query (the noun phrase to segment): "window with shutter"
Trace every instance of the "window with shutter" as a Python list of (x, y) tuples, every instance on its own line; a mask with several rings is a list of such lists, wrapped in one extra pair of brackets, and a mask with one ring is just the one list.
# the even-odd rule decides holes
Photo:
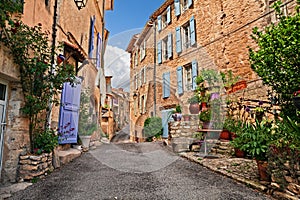
[(147, 67), (145, 65), (144, 70), (144, 83), (146, 83), (147, 77), (146, 79), (147, 75)]
[(195, 23), (194, 16), (192, 16), (190, 20), (190, 43), (191, 45), (195, 45), (196, 43), (196, 36), (195, 27)]
[(89, 58), (93, 58), (94, 42), (94, 31), (95, 21), (96, 19), (94, 15), (92, 18), (91, 16), (90, 27), (90, 35), (89, 46), (89, 50), (88, 52)]
[(170, 95), (170, 72), (167, 72), (163, 73), (163, 98), (168, 98)]
[(180, 0), (174, 0), (175, 14), (175, 16), (179, 16), (181, 13)]
[(188, 0), (188, 7), (190, 8), (192, 5), (193, 4), (193, 0)]
[(177, 53), (181, 53), (182, 51), (181, 36), (181, 27), (176, 27), (176, 51)]
[(161, 31), (162, 29), (162, 19), (160, 18), (162, 18), (160, 14), (157, 18), (157, 27), (158, 31)]
[(168, 6), (167, 11), (167, 16), (166, 14), (167, 18), (166, 20), (167, 24), (170, 24), (171, 20), (171, 6)]
[(177, 69), (177, 91), (178, 95), (184, 94), (183, 93), (183, 81), (182, 70), (182, 66), (179, 66)]
[(173, 52), (172, 34), (173, 33), (169, 33), (168, 36), (167, 47), (168, 49), (167, 50), (169, 60), (172, 56)]
[(162, 41), (158, 41), (157, 48), (157, 60), (160, 65), (162, 62)]
[(101, 64), (101, 56), (102, 40), (100, 34), (101, 33), (97, 33), (97, 50), (96, 61), (96, 65), (97, 69), (99, 69)]
[(195, 90), (196, 88), (196, 78), (198, 74), (198, 67), (197, 62), (198, 61), (194, 60), (192, 62), (192, 90)]
[(147, 96), (145, 93), (144, 98), (144, 103), (143, 101), (144, 104), (143, 109), (144, 107), (143, 112), (144, 113), (148, 112), (147, 111), (146, 107), (147, 105)]

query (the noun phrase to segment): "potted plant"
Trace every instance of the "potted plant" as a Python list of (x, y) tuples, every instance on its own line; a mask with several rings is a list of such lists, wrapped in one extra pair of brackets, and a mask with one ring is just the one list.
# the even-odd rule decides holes
[(223, 83), (227, 93), (231, 93), (233, 85), (234, 85), (238, 82), (239, 78), (239, 76), (233, 76), (233, 74), (232, 70), (227, 71), (226, 73), (222, 72), (220, 73), (222, 78)]
[(208, 108), (208, 104), (207, 106), (210, 96), (207, 94), (202, 94), (204, 95), (200, 96), (201, 106), (201, 110), (203, 111), (207, 109)]
[(92, 119), (92, 115), (90, 112), (92, 106), (90, 102), (89, 93), (90, 95), (90, 91), (91, 90), (87, 89), (81, 92), (80, 103), (79, 123), (78, 124), (78, 134), (83, 146), (87, 148), (89, 148), (90, 139), (92, 135), (97, 129), (97, 123)]
[(191, 114), (198, 114), (200, 110), (200, 106), (199, 104), (200, 100), (200, 96), (196, 94), (194, 96), (189, 99), (188, 98), (188, 103), (190, 103), (189, 110)]
[(176, 105), (175, 110), (172, 115), (172, 118), (176, 121), (180, 121), (182, 118), (182, 110), (180, 105)]
[(256, 121), (256, 123), (252, 124), (247, 122), (243, 124), (241, 130), (237, 133), (237, 137), (231, 142), (233, 146), (242, 150), (248, 154), (256, 160), (257, 162), (260, 178), (260, 179), (265, 181), (269, 181), (269, 176), (266, 171), (267, 159), (267, 152), (269, 148), (269, 146), (271, 142), (271, 129), (270, 125), (265, 122), (267, 121), (261, 121), (263, 122)]
[(206, 129), (208, 129), (210, 124), (211, 116), (211, 110), (209, 109), (205, 110), (200, 112), (202, 113), (199, 114), (199, 118), (201, 122), (202, 121), (203, 123), (203, 127), (201, 128)]

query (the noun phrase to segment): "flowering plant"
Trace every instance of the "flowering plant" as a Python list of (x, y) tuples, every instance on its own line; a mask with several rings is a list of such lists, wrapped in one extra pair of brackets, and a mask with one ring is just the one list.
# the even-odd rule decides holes
[(294, 97), (300, 97), (300, 90), (299, 90), (295, 92), (293, 94)]

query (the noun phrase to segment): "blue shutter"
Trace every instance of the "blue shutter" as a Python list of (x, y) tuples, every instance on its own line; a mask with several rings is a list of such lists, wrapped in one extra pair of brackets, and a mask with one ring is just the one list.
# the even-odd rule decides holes
[(192, 3), (193, 5), (193, 0), (188, 0), (188, 7), (191, 7)]
[(157, 18), (158, 22), (158, 31), (161, 31), (162, 29), (162, 23), (161, 16), (160, 14)]
[(190, 24), (191, 38), (190, 37), (191, 41), (191, 45), (194, 45), (196, 42), (196, 38), (195, 27), (195, 23), (194, 16), (192, 16), (190, 20)]
[[(58, 140), (59, 144), (62, 144), (77, 143), (78, 126), (80, 103), (81, 83), (73, 85), (69, 83), (64, 83), (64, 84), (61, 96), (61, 105), (60, 109), (59, 126), (59, 136)], [(81, 79), (77, 79), (78, 81)]]
[(180, 0), (176, 0), (174, 1), (175, 11), (175, 16), (179, 16), (180, 14)]
[(178, 89), (177, 87), (178, 91), (177, 89), (178, 95), (184, 94), (183, 93), (183, 81), (182, 70), (182, 66), (179, 66), (177, 69), (177, 85)]
[(168, 6), (167, 11), (167, 23), (168, 25), (171, 21), (171, 6)]
[(157, 53), (157, 60), (160, 65), (162, 62), (162, 41), (158, 41), (157, 48), (158, 52)]
[(197, 62), (198, 61), (194, 60), (192, 62), (192, 90), (195, 90), (196, 88), (196, 78), (198, 74), (198, 67)]
[(170, 96), (170, 72), (165, 72), (167, 73), (163, 73), (163, 98), (166, 98)]
[(168, 36), (167, 46), (168, 50), (168, 58), (171, 58), (172, 56), (172, 52), (173, 50), (172, 45), (173, 47), (172, 42), (172, 33), (169, 33)]
[(101, 60), (101, 56), (102, 40), (100, 34), (101, 33), (97, 33), (97, 51), (96, 60), (97, 58), (96, 62), (96, 66), (98, 70), (100, 68)]
[(182, 52), (181, 36), (181, 27), (176, 27), (176, 52), (178, 53)]
[(89, 48), (88, 54), (89, 58), (92, 58), (93, 57), (94, 43), (94, 33), (95, 19), (96, 19), (94, 15), (91, 19), (90, 33)]

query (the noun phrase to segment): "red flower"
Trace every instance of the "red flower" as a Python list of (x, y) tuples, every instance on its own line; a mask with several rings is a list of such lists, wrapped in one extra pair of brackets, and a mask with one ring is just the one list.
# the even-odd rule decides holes
[(300, 96), (300, 90), (299, 90), (295, 92), (294, 91), (293, 96)]

